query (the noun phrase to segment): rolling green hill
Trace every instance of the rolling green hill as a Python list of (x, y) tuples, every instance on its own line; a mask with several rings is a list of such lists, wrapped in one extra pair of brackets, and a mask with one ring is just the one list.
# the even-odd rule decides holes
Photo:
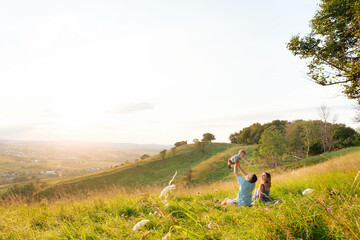
[(227, 168), (226, 162), (229, 157), (237, 153), (241, 149), (245, 149), (247, 153), (246, 159), (250, 160), (251, 164), (245, 164), (244, 169), (248, 172), (252, 172), (259, 173), (264, 171), (275, 172), (282, 172), (322, 162), (334, 157), (360, 150), (360, 147), (349, 148), (323, 154), (298, 161), (291, 161), (285, 162), (283, 166), (276, 169), (269, 169), (257, 164), (252, 161), (252, 155), (255, 145), (245, 146), (236, 144), (218, 143), (207, 144), (204, 155), (192, 144), (184, 145), (177, 148), (175, 156), (169, 150), (166, 154), (165, 160), (162, 160), (159, 154), (144, 160), (136, 163), (132, 163), (95, 174), (85, 176), (62, 181), (50, 185), (36, 193), (35, 196), (41, 198), (45, 197), (50, 198), (65, 194), (81, 193), (93, 190), (103, 190), (110, 187), (119, 186), (124, 187), (128, 189), (141, 186), (162, 186), (167, 185), (174, 173), (178, 172), (176, 179), (177, 184), (186, 184), (187, 171), (190, 167), (193, 170), (191, 175), (192, 184), (199, 185), (220, 181), (224, 181), (232, 179), (233, 175), (232, 171)]
[(217, 143), (211, 143), (206, 145), (204, 155), (199, 151), (194, 144), (189, 144), (178, 147), (174, 157), (171, 151), (167, 151), (165, 160), (162, 160), (159, 154), (144, 160), (136, 163), (132, 163), (105, 171), (95, 174), (76, 178), (56, 183), (37, 193), (37, 196), (50, 196), (56, 193), (70, 193), (74, 191), (84, 191), (96, 189), (102, 189), (106, 187), (117, 186), (131, 187), (149, 185), (166, 185), (177, 170), (179, 179), (190, 168), (194, 168), (206, 160), (216, 157), (223, 169), (227, 170), (226, 167), (226, 161), (229, 156), (237, 153), (242, 146), (237, 144)]

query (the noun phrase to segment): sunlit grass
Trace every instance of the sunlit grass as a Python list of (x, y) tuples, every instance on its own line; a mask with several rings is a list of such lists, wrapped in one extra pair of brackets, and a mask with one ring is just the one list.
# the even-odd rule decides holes
[[(218, 183), (192, 188), (178, 187), (174, 192), (170, 194), (165, 203), (159, 199), (161, 187), (136, 188), (131, 190), (115, 187), (110, 191), (95, 191), (90, 194), (69, 195), (55, 201), (42, 200), (41, 202), (2, 202), (0, 209), (0, 239), (152, 239), (160, 239), (168, 234), (168, 239), (330, 239), (359, 239), (360, 233), (359, 221), (360, 213), (359, 186), (360, 176), (355, 180), (360, 165), (360, 151), (335, 158), (320, 164), (277, 175), (273, 173), (273, 186), (271, 190), (271, 198), (282, 199), (282, 203), (266, 205), (259, 205), (247, 208), (223, 206), (213, 202), (217, 199), (236, 196), (238, 186), (235, 181)], [(150, 220), (145, 226), (137, 231), (132, 230), (135, 224), (144, 219)], [(301, 192), (307, 188), (313, 188), (314, 192), (306, 196), (302, 196)]]

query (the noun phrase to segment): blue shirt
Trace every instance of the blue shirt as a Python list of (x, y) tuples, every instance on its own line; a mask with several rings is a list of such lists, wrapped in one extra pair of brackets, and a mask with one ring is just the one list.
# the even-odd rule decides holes
[(230, 158), (233, 163), (235, 163), (235, 161), (237, 161), (241, 159), (239, 155), (240, 154), (237, 154), (235, 155)]
[(239, 188), (239, 192), (237, 198), (239, 205), (246, 206), (250, 206), (252, 201), (251, 202), (252, 193), (254, 189), (255, 185), (255, 183), (251, 183), (246, 180), (240, 176), (238, 178), (239, 185), (240, 184)]

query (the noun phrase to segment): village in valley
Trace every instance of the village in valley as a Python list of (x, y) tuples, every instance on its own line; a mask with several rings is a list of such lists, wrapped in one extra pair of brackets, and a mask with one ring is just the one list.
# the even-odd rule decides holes
[(92, 173), (123, 165), (127, 163), (139, 160), (140, 156), (148, 151), (150, 154), (155, 151), (151, 149), (120, 149), (119, 147), (99, 146), (94, 146), (83, 144), (53, 143), (5, 141), (0, 143), (0, 185), (39, 179), (54, 179), (68, 177), (80, 176), (86, 174)]

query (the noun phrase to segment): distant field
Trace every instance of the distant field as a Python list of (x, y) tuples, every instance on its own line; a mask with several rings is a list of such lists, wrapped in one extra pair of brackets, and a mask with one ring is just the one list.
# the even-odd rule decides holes
[(121, 144), (130, 149), (119, 148), (118, 144), (100, 143), (88, 143), (66, 142), (62, 143), (42, 142), (0, 142), (0, 189), (11, 183), (22, 182), (35, 178), (49, 181), (64, 179), (71, 177), (85, 175), (93, 172), (97, 172), (129, 162), (134, 161), (144, 154), (152, 155), (158, 153), (160, 149), (151, 149), (152, 145)]

